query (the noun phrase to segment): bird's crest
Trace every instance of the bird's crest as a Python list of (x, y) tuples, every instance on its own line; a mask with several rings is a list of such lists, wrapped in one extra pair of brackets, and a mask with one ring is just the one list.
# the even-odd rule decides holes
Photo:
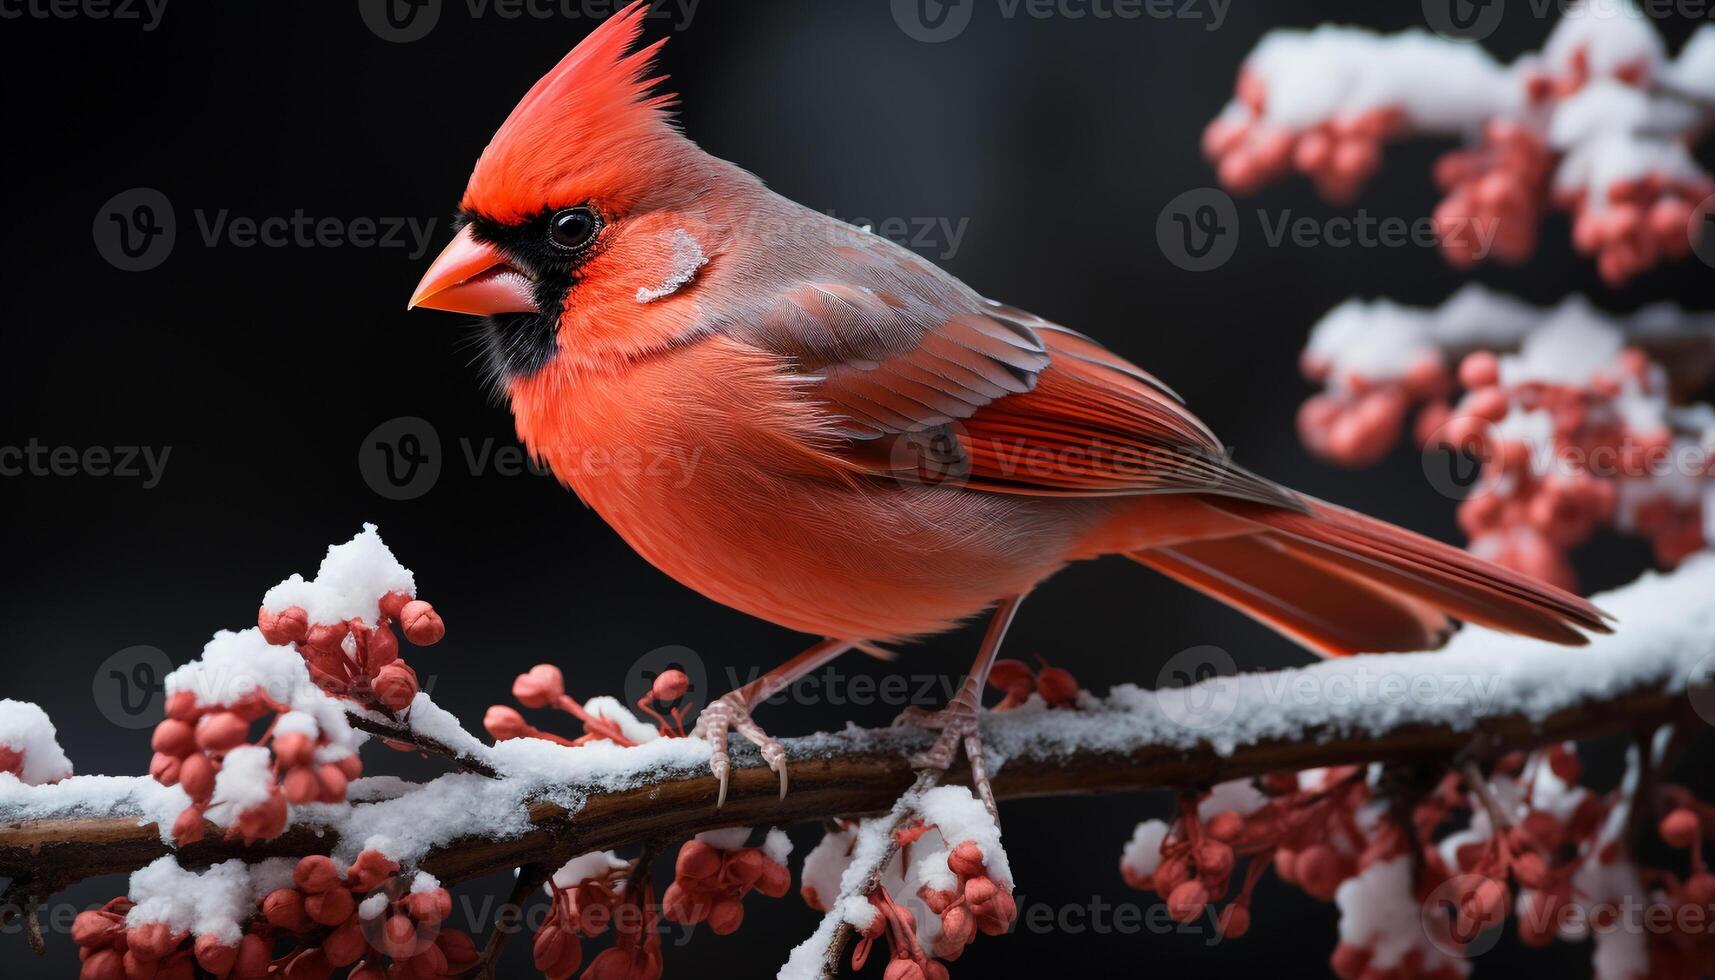
[(649, 9), (648, 0), (637, 0), (595, 29), (529, 90), (500, 127), (478, 161), (466, 190), (463, 206), (504, 222), (539, 212), (546, 205), (566, 205), (587, 199), (597, 190), (612, 190), (625, 167), (655, 139), (675, 135), (667, 109), (677, 101), (673, 94), (653, 94), (653, 88), (667, 79), (653, 74), (655, 58), (665, 43), (665, 38), (633, 51)]

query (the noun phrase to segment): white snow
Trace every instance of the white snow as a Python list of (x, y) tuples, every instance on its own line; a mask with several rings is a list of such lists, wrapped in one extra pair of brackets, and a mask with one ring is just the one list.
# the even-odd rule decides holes
[(289, 647), (272, 646), (255, 627), (237, 632), (221, 631), (206, 644), (200, 658), (176, 669), (164, 679), (168, 696), (183, 691), (193, 692), (200, 707), (226, 706), (259, 694), (290, 710), (284, 717), (289, 730), (312, 736), (325, 736), (332, 744), (354, 749), (360, 742), (347, 721), (345, 703), (328, 695), (313, 683), (301, 656)]
[(837, 829), (826, 832), (815, 847), (806, 855), (800, 870), (801, 888), (808, 894), (814, 894), (820, 911), (827, 911), (838, 897), (841, 878), (851, 859), (850, 852), (855, 836), (851, 830)]
[(266, 747), (245, 744), (227, 753), (217, 776), (211, 805), (205, 815), (218, 825), (225, 826), (235, 821), (239, 813), (266, 802), (274, 790), (275, 785), (272, 770), (272, 754)]
[(45, 711), (35, 704), (8, 699), (0, 699), (0, 747), (9, 748), (23, 757), (19, 777), (12, 777), (11, 773), (0, 774), (0, 778), (20, 778), (25, 784), (34, 785), (57, 782), (73, 775), (73, 766), (57, 742), (57, 731)]
[(1563, 306), (1523, 339), (1516, 354), (1503, 354), (1499, 359), (1501, 384), (1509, 386), (1533, 382), (1585, 388), (1597, 374), (1614, 366), (1624, 345), (1624, 337), (1621, 330), (1595, 316), (1585, 306)]
[(1508, 71), (1479, 47), (1438, 37), (1420, 29), (1387, 36), (1354, 27), (1326, 25), (1307, 31), (1274, 31), (1265, 36), (1245, 62), (1246, 70), (1267, 83), (1268, 91), (1263, 121), (1293, 130), (1306, 129), (1333, 118), (1396, 106), (1402, 109), (1412, 130), (1457, 133), (1490, 116), (1517, 111), (1522, 105), (1522, 89), (1508, 81)]
[(1562, 193), (1585, 193), (1588, 207), (1599, 212), (1610, 205), (1606, 190), (1615, 183), (1655, 174), (1677, 183), (1696, 184), (1705, 174), (1678, 136), (1697, 125), (1697, 112), (1681, 101), (1645, 92), (1611, 79), (1596, 79), (1558, 105), (1547, 132), (1549, 145), (1566, 153), (1554, 177), (1555, 188)]
[(163, 922), (173, 934), (188, 933), (194, 937), (210, 935), (223, 945), (236, 946), (242, 935), (241, 923), (251, 916), (266, 893), (290, 883), (293, 861), (281, 858), (267, 859), (252, 866), (237, 858), (212, 866), (199, 873), (182, 869), (174, 857), (165, 855), (131, 875), (127, 895), (137, 904), (126, 916), (127, 927)]
[[(1704, 24), (1676, 59), (1670, 61), (1656, 28), (1631, 0), (1600, 0), (1570, 5), (1541, 50), (1504, 67), (1476, 45), (1413, 30), (1387, 36), (1352, 27), (1326, 25), (1307, 31), (1275, 31), (1265, 35), (1245, 61), (1246, 73), (1265, 87), (1264, 110), (1258, 118), (1241, 98), (1233, 99), (1221, 113), (1226, 120), (1300, 132), (1387, 106), (1401, 110), (1405, 127), (1415, 133), (1478, 135), (1486, 121), (1500, 119), (1521, 125), (1564, 155), (1553, 178), (1558, 191), (1584, 193), (1588, 208), (1599, 211), (1609, 206), (1607, 191), (1615, 182), (1655, 174), (1689, 186), (1699, 186), (1709, 178), (1686, 148), (1703, 128), (1705, 113), (1693, 100), (1715, 98), (1715, 28)], [(1574, 56), (1584, 56), (1590, 74), (1575, 92), (1536, 105), (1527, 98), (1527, 79), (1543, 75), (1560, 80), (1578, 78)], [(1659, 79), (1665, 86), (1631, 84)]]
[[(552, 875), (552, 884), (562, 889), (569, 889), (583, 882), (604, 878), (613, 872), (629, 867), (629, 862), (619, 857), (612, 851), (589, 852), (571, 859)], [(551, 888), (544, 886), (545, 890), (552, 892)]]
[(365, 524), (362, 531), (347, 543), (330, 547), (313, 580), (307, 581), (298, 573), (270, 589), (264, 596), (262, 606), (277, 613), (293, 605), (305, 609), (310, 623), (331, 624), (356, 618), (372, 625), (380, 621), (379, 599), (389, 593), (417, 594), (412, 573), (401, 564), (382, 541), (374, 524)]
[[(1534, 307), (1470, 282), (1437, 308), (1411, 308), (1387, 301), (1348, 300), (1333, 309), (1316, 324), (1305, 347), (1306, 356), (1331, 368), (1330, 387), (1338, 391), (1350, 372), (1375, 382), (1400, 378), (1418, 357), (1444, 358), (1450, 352), (1517, 347), (1544, 330), (1563, 339), (1595, 338), (1602, 352), (1615, 350), (1628, 339), (1653, 336), (1705, 337), (1715, 343), (1715, 313), (1691, 312), (1665, 301), (1624, 316), (1603, 313), (1582, 296), (1571, 296), (1551, 308)], [(1504, 364), (1503, 381), (1570, 379), (1579, 373), (1560, 366), (1563, 359), (1578, 358), (1589, 369), (1590, 360), (1574, 344), (1559, 350), (1560, 341), (1537, 343), (1542, 351), (1522, 361), (1515, 357)]]
[[(200, 707), (229, 705), (260, 695), (287, 709), (275, 718), (276, 734), (297, 733), (325, 743), (317, 746), (316, 759), (321, 762), (336, 761), (357, 751), (367, 737), (350, 727), (347, 704), (328, 695), (312, 681), (301, 656), (293, 648), (270, 645), (255, 627), (238, 632), (220, 631), (208, 642), (199, 658), (176, 669), (164, 679), (168, 696), (184, 691), (193, 692)], [(213, 803), (205, 815), (219, 826), (230, 826), (240, 812), (266, 800), (273, 782), (271, 753), (265, 748), (245, 745), (227, 754), (217, 779)], [(321, 818), (337, 811), (325, 804), (291, 808), (294, 814), (315, 814)], [(165, 832), (172, 825), (171, 817), (161, 824)]]
[(181, 787), (164, 787), (148, 776), (75, 776), (54, 784), (38, 785), (25, 784), (9, 774), (0, 774), (0, 822), (7, 823), (40, 820), (66, 819), (137, 818), (140, 824), (155, 823), (160, 829), (164, 840), (168, 839), (173, 821), (190, 803)]
[[(461, 757), (486, 762), (490, 761), (489, 746), (463, 727), (457, 717), (435, 703), (427, 693), (419, 691), (406, 715), (406, 725), (416, 734), (432, 740), (452, 750)], [(366, 713), (372, 720), (381, 721), (385, 720), (378, 715)]]
[(776, 828), (771, 828), (766, 835), (761, 849), (768, 858), (781, 865), (786, 866), (794, 846), (790, 838), (783, 830)]
[(1424, 908), (1415, 896), (1413, 885), (1414, 872), (1411, 857), (1404, 855), (1389, 860), (1375, 862), (1359, 874), (1339, 885), (1334, 899), (1340, 912), (1339, 932), (1340, 942), (1372, 950), (1371, 969), (1384, 972), (1397, 965), (1411, 952), (1421, 952), (1423, 959), (1420, 969), (1426, 974), (1447, 968), (1461, 977), (1469, 974), (1469, 963), (1463, 958), (1450, 956), (1429, 941), (1425, 931)]
[(1159, 819), (1150, 819), (1136, 825), (1132, 836), (1123, 849), (1121, 861), (1122, 865), (1143, 876), (1152, 876), (1161, 859), (1160, 849), (1170, 829), (1167, 823)]
[(597, 695), (589, 698), (582, 705), (590, 715), (613, 721), (618, 726), (621, 735), (632, 742), (641, 743), (652, 741), (660, 737), (659, 729), (653, 724), (646, 723), (640, 720), (617, 699), (606, 695)]
[[(974, 841), (982, 852), (986, 873), (1003, 889), (1010, 892), (1013, 882), (1007, 857), (1002, 845), (1000, 828), (983, 804), (964, 786), (949, 785), (935, 787), (923, 795), (921, 812), (926, 823), (933, 824), (949, 850), (966, 841)], [(941, 867), (945, 869), (945, 855), (941, 860)]]
[[(1618, 632), (1572, 650), (1468, 627), (1440, 653), (1351, 657), (1288, 671), (1217, 677), (1189, 689), (1154, 692), (1123, 684), (1106, 698), (1086, 697), (1079, 712), (1050, 711), (1038, 701), (982, 718), (986, 748), (993, 769), (1017, 758), (1050, 761), (1084, 750), (1122, 754), (1148, 747), (1229, 754), (1244, 745), (1356, 735), (1383, 736), (1402, 727), (1433, 723), (1467, 730), (1501, 714), (1540, 719), (1561, 710), (1646, 687), (1682, 690), (1707, 654), (1707, 639), (1715, 630), (1715, 555), (1698, 555), (1670, 574), (1651, 574), (1594, 600), (1619, 618)], [(573, 748), (531, 738), (484, 745), (423, 694), (410, 711), (410, 726), (495, 769), (498, 779), (457, 771), (420, 785), (388, 777), (356, 780), (347, 803), (293, 808), (293, 817), (335, 837), (335, 860), (349, 860), (368, 848), (407, 865), (462, 837), (502, 839), (531, 830), (530, 805), (546, 800), (574, 815), (590, 796), (681, 778), (706, 778), (710, 747), (698, 739), (659, 738), (628, 748), (600, 741)], [(916, 896), (921, 887), (948, 888), (947, 851), (964, 840), (975, 840), (996, 883), (1011, 887), (1010, 869), (994, 822), (968, 789), (949, 785), (899, 799), (893, 813), (829, 835), (806, 857), (802, 880), (831, 910), (811, 939), (794, 950), (780, 977), (813, 978), (840, 923), (866, 927), (876, 913), (860, 889), (890, 846), (892, 830), (913, 813), (935, 826), (883, 868), (883, 880), (917, 915), (920, 938), (932, 942), (939, 923)], [(300, 658), (248, 631), (216, 634), (200, 660), (169, 675), (168, 691), (192, 690), (203, 704), (223, 704), (260, 689), (287, 705), (282, 730), (351, 735), (342, 710), (308, 683)], [(290, 880), (290, 861), (267, 862), (245, 872), (237, 861), (195, 875), (164, 859), (138, 872), (132, 888), (136, 921), (165, 921), (172, 928), (228, 938), (262, 894)], [(0, 822), (93, 817), (130, 818), (167, 828), (187, 803), (184, 793), (144, 777), (75, 776), (51, 785), (33, 785), (0, 776)], [(225, 755), (210, 817), (225, 817), (267, 798), (269, 754), (260, 747), (240, 747)], [(923, 736), (897, 729), (867, 731), (851, 727), (785, 742), (790, 760), (857, 751), (902, 751)], [(1201, 810), (1254, 812), (1261, 797), (1247, 781), (1218, 784)], [(1166, 825), (1154, 820), (1139, 826), (1125, 852), (1128, 866), (1152, 870)], [(568, 884), (625, 864), (605, 851), (570, 861), (555, 877)], [(1186, 692), (1228, 712), (1216, 726), (1183, 724)], [(27, 719), (26, 734), (52, 737), (38, 711), (6, 702), (0, 721)], [(724, 850), (745, 844), (749, 828), (730, 828), (701, 835)], [(1356, 935), (1387, 914), (1379, 904), (1341, 920)], [(791, 841), (777, 828), (760, 845), (773, 860), (786, 861)], [(1612, 945), (1598, 959), (1628, 963), (1632, 952)], [(759, 765), (754, 748), (733, 747), (739, 765)], [(1385, 870), (1374, 870), (1367, 887), (1389, 885)], [(431, 876), (417, 875), (415, 890), (439, 887)], [(1663, 318), (1639, 315), (1639, 322), (1654, 330)], [(1619, 886), (1605, 880), (1588, 883), (1597, 892)], [(1556, 361), (1543, 370), (1577, 370)], [(1520, 358), (1535, 365), (1528, 346)]]
[(752, 831), (750, 827), (736, 827), (698, 833), (696, 839), (711, 846), (720, 851), (731, 851), (740, 849), (744, 847)]
[(1260, 791), (1250, 778), (1222, 782), (1212, 787), (1209, 795), (1199, 804), (1198, 810), (1200, 818), (1207, 820), (1224, 811), (1232, 811), (1246, 817), (1268, 804), (1268, 797)]
[(1638, 6), (1630, 0), (1577, 0), (1570, 4), (1545, 43), (1542, 53), (1547, 64), (1559, 73), (1570, 73), (1574, 54), (1582, 50), (1587, 57), (1589, 70), (1596, 75), (1608, 75), (1625, 66), (1639, 63), (1652, 68), (1661, 65), (1666, 58), (1664, 45), (1659, 35)]
[[(1183, 713), (1163, 706), (1164, 697), (1183, 697), (1184, 691), (1153, 692), (1125, 684), (1077, 713), (1026, 707), (983, 717), (986, 747), (996, 766), (1010, 759), (1052, 760), (1082, 749), (1125, 753), (1143, 746), (1229, 753), (1248, 744), (1387, 732), (1423, 722), (1472, 729), (1488, 718), (1517, 713), (1536, 719), (1576, 705), (1655, 684), (1678, 690), (1708, 652), (1708, 638), (1715, 630), (1715, 556), (1694, 556), (1672, 574), (1654, 574), (1594, 600), (1619, 619), (1615, 635), (1594, 636), (1586, 648), (1563, 648), (1467, 627), (1440, 653), (1347, 657), (1295, 670), (1211, 678), (1199, 693), (1232, 710), (1220, 725), (1191, 727), (1173, 721)], [(348, 860), (369, 844), (404, 864), (462, 836), (510, 837), (530, 830), (529, 803), (546, 799), (574, 813), (591, 794), (633, 788), (665, 779), (701, 777), (707, 773), (708, 746), (700, 740), (673, 738), (625, 749), (600, 741), (573, 749), (533, 739), (477, 748), (503, 779), (453, 772), (416, 787), (395, 780), (359, 781), (358, 800), (380, 796), (372, 802), (295, 809), (340, 837), (336, 855)], [(142, 778), (78, 776), (54, 785), (34, 787), (0, 777), (0, 821), (108, 816), (133, 818), (167, 827), (187, 802), (182, 791)], [(788, 740), (789, 760), (859, 750), (892, 751), (916, 744), (908, 732), (849, 730)], [(738, 764), (757, 764), (754, 752), (734, 746)], [(864, 910), (852, 902), (840, 914), (862, 917)], [(420, 700), (412, 721), (432, 715)]]
[[(812, 884), (811, 871), (819, 900), (828, 907), (815, 932), (792, 950), (777, 975), (777, 980), (819, 980), (829, 948), (843, 923), (861, 931), (869, 927), (878, 913), (866, 896), (865, 887), (871, 874), (892, 846), (893, 832), (909, 814), (917, 811), (923, 796), (911, 790), (899, 798), (889, 814), (859, 822), (855, 830), (830, 833), (806, 860), (805, 884)], [(904, 860), (896, 851), (889, 860), (881, 881), (895, 897), (910, 896), (906, 903), (920, 905), (913, 889), (898, 875)], [(934, 935), (922, 916), (917, 917), (919, 938), (928, 943)], [(836, 888), (826, 890), (823, 878), (838, 865), (840, 877)], [(849, 858), (840, 854), (846, 844), (851, 848)]]

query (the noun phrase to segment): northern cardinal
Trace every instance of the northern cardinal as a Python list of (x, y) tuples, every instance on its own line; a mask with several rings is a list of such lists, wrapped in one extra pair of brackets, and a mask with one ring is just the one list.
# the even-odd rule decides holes
[(636, 2), (597, 28), (522, 98), (480, 157), (461, 199), (461, 230), (423, 276), (410, 305), (481, 315), (488, 367), (511, 406), (523, 443), (652, 564), (707, 597), (777, 624), (826, 638), (804, 654), (703, 709), (696, 731), (713, 743), (712, 767), (726, 799), (729, 729), (755, 741), (786, 792), (784, 750), (750, 720), (751, 707), (844, 651), (943, 631), (989, 608), (993, 623), (962, 689), (945, 711), (913, 719), (942, 731), (918, 765), (948, 768), (962, 743), (992, 809), (975, 723), (985, 679), (1021, 597), (1068, 562), (1121, 553), (1241, 610), (1322, 655), (1431, 649), (1446, 641), (1455, 618), (1568, 645), (1586, 642), (1577, 628), (1606, 631), (1601, 612), (1584, 600), (1427, 538), (1296, 493), (1232, 464), (1215, 436), (1159, 381), (1086, 336), (986, 298), (904, 248), (775, 195), (750, 173), (707, 154), (672, 125), (651, 64), (664, 41), (634, 51), (647, 8)]

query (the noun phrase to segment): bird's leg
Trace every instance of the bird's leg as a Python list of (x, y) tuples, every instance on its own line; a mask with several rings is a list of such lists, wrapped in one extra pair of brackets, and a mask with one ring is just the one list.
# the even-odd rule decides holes
[(945, 708), (938, 712), (929, 712), (917, 707), (907, 708), (894, 723), (939, 730), (941, 734), (931, 748), (912, 757), (911, 762), (917, 768), (946, 770), (953, 764), (962, 745), (971, 767), (972, 782), (990, 813), (998, 822), (998, 811), (986, 769), (979, 727), (982, 697), (990, 670), (997, 656), (1007, 631), (1024, 597), (1016, 596), (1002, 601), (997, 607), (971, 670), (958, 691)]
[(856, 641), (825, 639), (804, 652), (746, 685), (711, 702), (699, 714), (691, 736), (706, 739), (712, 748), (711, 768), (719, 783), (717, 809), (723, 806), (727, 795), (731, 764), (727, 746), (729, 731), (734, 731), (758, 746), (763, 759), (779, 778), (780, 796), (783, 800), (789, 787), (784, 748), (751, 719), (752, 709), (794, 682), (856, 646)]

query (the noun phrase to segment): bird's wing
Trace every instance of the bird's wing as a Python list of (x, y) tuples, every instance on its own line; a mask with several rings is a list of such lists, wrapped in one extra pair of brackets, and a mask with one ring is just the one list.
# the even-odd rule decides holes
[(1146, 493), (1207, 492), (1300, 508), (1292, 494), (1231, 464), (1218, 440), (1163, 383), (1087, 337), (1015, 308), (988, 301), (914, 256), (892, 253), (884, 242), (875, 249), (846, 248), (836, 277), (799, 279), (765, 297), (754, 297), (742, 314), (728, 318), (721, 331), (783, 358), (802, 378), (807, 395), (824, 408), (839, 438), (833, 452), (860, 472), (921, 483), (956, 483), (974, 490), (1035, 495), (1101, 496)]

